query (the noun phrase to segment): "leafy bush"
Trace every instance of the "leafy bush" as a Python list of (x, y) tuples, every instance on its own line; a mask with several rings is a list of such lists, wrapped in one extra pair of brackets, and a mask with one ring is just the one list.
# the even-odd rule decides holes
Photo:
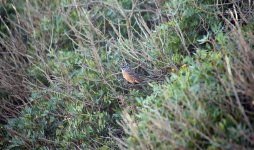
[[(220, 149), (253, 148), (253, 121), (252, 117), (253, 109), (253, 51), (253, 24), (251, 24), (251, 13), (245, 13), (254, 8), (245, 2), (216, 3), (212, 0), (131, 1), (125, 0), (95, 1), (79, 0), (81, 1), (64, 0), (22, 1), (12, 0), (0, 10), (7, 8), (11, 10), (7, 14), (0, 27), (1, 33), (0, 37), (1, 55), (4, 59), (0, 61), (1, 71), (1, 119), (1, 148), (6, 149), (116, 149), (122, 148), (137, 149)], [(146, 77), (147, 82), (135, 85), (128, 83), (121, 78), (120, 65), (130, 63), (141, 74)], [(243, 29), (242, 24), (248, 24)]]
[[(182, 61), (184, 64), (177, 73), (172, 73), (167, 82), (161, 85), (153, 84), (153, 93), (145, 98), (138, 98), (138, 104), (137, 111), (134, 113), (127, 109), (123, 113), (123, 122), (121, 123), (125, 131), (129, 136), (122, 141), (121, 146), (130, 149), (226, 149), (238, 149), (253, 148), (253, 121), (252, 117), (253, 107), (253, 92), (249, 92), (253, 87), (251, 82), (254, 80), (248, 75), (253, 74), (253, 58), (254, 60), (252, 48), (254, 44), (250, 39), (253, 39), (253, 33), (249, 31), (244, 33), (237, 25), (231, 33), (225, 34), (217, 28), (213, 28), (215, 45), (207, 45), (205, 49), (201, 49), (196, 52), (193, 57), (184, 57)], [(252, 28), (251, 25), (245, 28)]]

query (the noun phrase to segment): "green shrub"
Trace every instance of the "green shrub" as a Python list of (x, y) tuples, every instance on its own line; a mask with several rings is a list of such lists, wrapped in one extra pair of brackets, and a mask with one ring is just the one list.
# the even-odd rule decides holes
[[(145, 99), (141, 98), (137, 101), (141, 104), (138, 105), (137, 112), (131, 115), (131, 120), (129, 114), (124, 113), (123, 118), (125, 122), (125, 130), (130, 136), (126, 139), (128, 144), (128, 148), (133, 149), (172, 149), (187, 148), (196, 149), (200, 148), (204, 149), (233, 148), (238, 145), (244, 145), (248, 147), (252, 145), (249, 138), (251, 130), (244, 122), (237, 120), (242, 120), (240, 110), (236, 109), (232, 112), (235, 106), (236, 105), (230, 106), (227, 93), (217, 77), (214, 73), (223, 74), (223, 70), (215, 72), (214, 68), (223, 68), (222, 53), (214, 52), (207, 52), (203, 50), (197, 52), (196, 58), (186, 58), (186, 65), (183, 66), (180, 71), (172, 75), (168, 81), (162, 85), (153, 85), (153, 93)], [(220, 79), (226, 79), (227, 75), (221, 75)]]
[[(248, 91), (254, 87), (248, 82), (252, 82), (252, 78), (247, 74), (253, 74), (253, 66), (254, 54), (251, 48), (254, 44), (253, 42), (247, 39), (253, 39), (253, 34), (249, 32), (244, 32), (240, 29), (234, 30), (229, 34), (225, 34), (216, 27), (213, 29), (216, 41), (212, 46), (208, 44), (205, 49), (198, 50), (192, 57), (188, 56), (184, 57), (180, 62), (184, 63), (176, 73), (171, 73), (168, 80), (161, 85), (157, 84), (153, 84), (153, 93), (145, 98), (138, 98), (137, 112), (133, 113), (126, 109), (123, 114), (123, 122), (121, 123), (125, 131), (129, 135), (125, 139), (126, 142), (122, 145), (130, 149), (230, 149), (253, 148), (253, 142), (252, 138), (253, 134), (253, 121), (251, 112), (253, 112), (253, 92)], [(216, 48), (216, 52), (211, 50)], [(252, 28), (251, 24), (248, 28)]]
[[(138, 149), (228, 149), (253, 148), (252, 114), (253, 86), (253, 25), (246, 26), (242, 31), (241, 18), (234, 22), (237, 14), (230, 15), (236, 7), (241, 15), (252, 7), (243, 2), (218, 4), (211, 0), (131, 1), (127, 0), (91, 1), (84, 0), (76, 1), (69, 0), (17, 1), (13, 0), (7, 3), (15, 12), (7, 16), (8, 24), (0, 26), (1, 34), (0, 38), (1, 56), (4, 56), (0, 63), (1, 68), (0, 97), (3, 103), (0, 115), (4, 117), (0, 134), (2, 140), (0, 146), (4, 149), (115, 149), (123, 148)], [(120, 66), (128, 62), (142, 75), (149, 81), (135, 85), (125, 82), (121, 75)], [(242, 20), (250, 21), (248, 14)]]

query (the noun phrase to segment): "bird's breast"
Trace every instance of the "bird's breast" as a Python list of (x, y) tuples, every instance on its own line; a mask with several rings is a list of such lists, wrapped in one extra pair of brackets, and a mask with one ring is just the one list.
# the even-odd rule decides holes
[(136, 83), (134, 82), (139, 83), (138, 79), (137, 79), (133, 76), (128, 73), (129, 72), (123, 71), (122, 72), (124, 80), (125, 78), (128, 82), (132, 83)]

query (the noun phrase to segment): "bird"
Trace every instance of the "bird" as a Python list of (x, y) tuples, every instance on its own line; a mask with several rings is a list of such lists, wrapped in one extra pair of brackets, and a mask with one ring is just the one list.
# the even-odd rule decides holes
[(129, 64), (126, 64), (121, 67), (123, 78), (129, 82), (133, 84), (135, 83), (139, 83), (142, 82), (141, 78), (133, 71)]

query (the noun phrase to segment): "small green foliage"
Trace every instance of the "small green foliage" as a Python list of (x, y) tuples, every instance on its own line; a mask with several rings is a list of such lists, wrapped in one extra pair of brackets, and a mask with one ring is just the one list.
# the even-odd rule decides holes
[[(242, 140), (240, 136), (236, 136), (232, 137), (235, 131), (240, 130), (244, 133), (248, 132), (245, 126), (236, 126), (227, 111), (218, 109), (218, 103), (227, 103), (222, 101), (226, 93), (220, 85), (218, 80), (211, 73), (215, 67), (219, 66), (221, 61), (221, 54), (214, 52), (198, 51), (195, 58), (185, 59), (186, 66), (182, 67), (178, 73), (172, 74), (169, 81), (162, 86), (160, 85), (153, 85), (153, 93), (144, 99), (139, 99), (138, 102), (140, 103), (137, 113), (133, 115), (136, 119), (137, 127), (129, 127), (133, 130), (129, 133), (131, 137), (128, 140), (129, 146), (135, 149), (139, 149), (142, 145), (165, 148), (170, 147), (173, 149), (181, 147), (192, 148), (196, 147), (195, 143), (211, 143), (209, 144), (199, 144), (204, 148), (211, 149), (215, 147), (225, 147), (227, 143), (225, 140), (230, 138), (234, 143), (247, 142), (246, 139)], [(213, 61), (218, 63), (212, 67), (211, 64)], [(209, 98), (205, 95), (209, 93)], [(137, 140), (142, 142), (137, 144)], [(140, 136), (135, 137), (136, 133)], [(185, 139), (184, 141), (180, 139)]]
[[(254, 149), (253, 117), (254, 81), (253, 72), (254, 48), (253, 35), (253, 6), (248, 2), (226, 2), (210, 0), (182, 0), (158, 1), (150, 0), (146, 1), (116, 0), (97, 1), (49, 0), (37, 1), (3, 0), (4, 5), (0, 7), (1, 20), (0, 31), (0, 54), (3, 59), (0, 63), (0, 100), (2, 104), (0, 108), (0, 148), (5, 149), (98, 149), (102, 150), (115, 149), (207, 149), (211, 150), (220, 149)], [(128, 62), (144, 81), (137, 84), (131, 84), (124, 80), (121, 74), (120, 66)]]

